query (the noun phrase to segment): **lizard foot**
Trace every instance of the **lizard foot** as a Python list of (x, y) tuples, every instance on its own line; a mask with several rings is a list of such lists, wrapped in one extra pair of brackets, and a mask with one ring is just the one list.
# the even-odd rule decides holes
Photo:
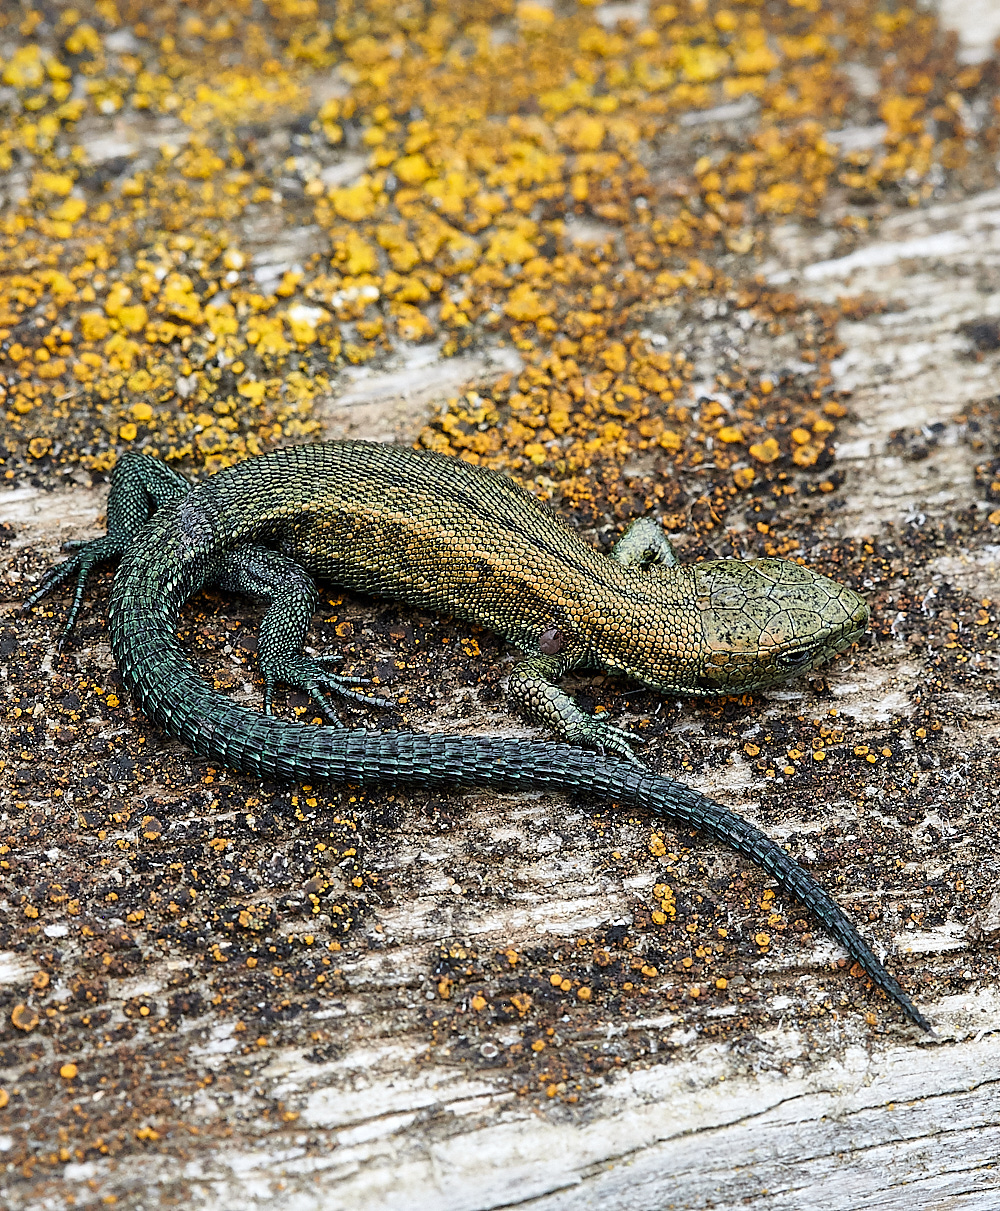
[(631, 746), (643, 743), (641, 738), (627, 731), (613, 726), (595, 718), (587, 717), (584, 721), (571, 724), (566, 728), (565, 737), (568, 743), (598, 750), (603, 754), (609, 752), (621, 757), (641, 768), (645, 768), (644, 764), (634, 753)]
[(271, 667), (266, 671), (264, 706), (267, 713), (273, 713), (273, 692), (275, 685), (279, 683), (304, 691), (316, 702), (323, 717), (330, 725), (339, 727), (343, 726), (331, 708), (326, 697), (326, 692), (371, 707), (392, 708), (395, 704), (390, 701), (361, 693), (356, 687), (369, 685), (371, 681), (361, 678), (341, 675), (330, 672), (323, 666), (339, 660), (338, 656), (314, 658), (301, 654), (284, 659), (279, 667)]
[(63, 562), (49, 569), (36, 589), (22, 604), (21, 611), (27, 611), (61, 584), (75, 575), (76, 583), (74, 595), (66, 621), (58, 642), (59, 651), (63, 648), (75, 624), (82, 603), (86, 582), (91, 572), (98, 564), (119, 558), (126, 548), (127, 542), (122, 536), (108, 534), (94, 540), (74, 540), (64, 544), (64, 549), (75, 550), (75, 554)]

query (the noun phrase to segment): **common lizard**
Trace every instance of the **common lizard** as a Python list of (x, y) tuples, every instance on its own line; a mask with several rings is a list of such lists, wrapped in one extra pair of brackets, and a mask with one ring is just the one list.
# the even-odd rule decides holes
[[(764, 687), (823, 663), (852, 644), (868, 626), (869, 607), (854, 591), (793, 562), (775, 559), (717, 560), (681, 565), (661, 527), (651, 517), (634, 520), (607, 555), (591, 547), (525, 489), (501, 474), (435, 453), (359, 442), (336, 442), (280, 449), (216, 473), (194, 488), (163, 461), (127, 452), (112, 472), (105, 537), (77, 545), (76, 554), (51, 570), (25, 604), (29, 607), (73, 576), (76, 586), (63, 637), (73, 628), (92, 567), (119, 558), (109, 609), (111, 647), (125, 684), (145, 714), (200, 753), (246, 773), (280, 779), (428, 787), (532, 788), (594, 795), (701, 831), (756, 862), (814, 914), (910, 1019), (927, 1031), (931, 1027), (838, 906), (814, 879), (762, 831), (699, 792), (642, 766), (631, 751), (638, 738), (582, 711), (556, 683), (568, 670), (586, 667), (622, 675), (666, 693), (701, 696), (739, 693)], [(481, 624), (528, 653), (511, 671), (508, 697), (530, 720), (552, 729), (563, 743), (512, 738), (345, 729), (331, 711), (326, 692), (371, 703), (354, 680), (331, 671), (336, 657), (310, 657), (303, 646), (318, 598), (313, 577)], [(208, 585), (264, 599), (258, 657), (264, 680), (264, 714), (235, 703), (210, 689), (187, 661), (177, 639), (177, 618), (183, 602)], [(305, 690), (319, 705), (330, 727), (287, 722), (271, 715), (273, 688), (279, 683)]]

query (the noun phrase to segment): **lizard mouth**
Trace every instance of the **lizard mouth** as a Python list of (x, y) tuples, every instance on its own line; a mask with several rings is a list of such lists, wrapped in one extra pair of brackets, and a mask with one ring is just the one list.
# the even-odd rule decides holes
[(773, 663), (776, 669), (782, 670), (790, 676), (798, 672), (807, 671), (820, 667), (831, 659), (849, 649), (864, 634), (870, 619), (870, 610), (864, 599), (858, 598), (856, 606), (848, 618), (840, 627), (832, 628), (827, 632), (814, 635), (805, 641), (775, 655)]

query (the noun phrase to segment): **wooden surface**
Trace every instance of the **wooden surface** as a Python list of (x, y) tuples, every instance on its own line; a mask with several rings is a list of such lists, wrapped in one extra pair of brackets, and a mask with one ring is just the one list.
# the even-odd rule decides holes
[[(912, 619), (936, 618), (934, 601), (996, 600), (1000, 583), (1000, 538), (985, 536), (921, 545), (920, 535), (987, 507), (974, 471), (985, 455), (967, 440), (970, 404), (995, 423), (999, 351), (975, 351), (960, 326), (1000, 316), (1000, 192), (945, 203), (889, 219), (847, 258), (830, 259), (823, 236), (779, 225), (764, 275), (775, 285), (821, 303), (870, 292), (889, 308), (840, 325), (839, 385), (854, 391), (836, 458), (848, 475), (816, 544), (823, 559), (847, 540), (900, 543), (916, 605), (888, 637), (837, 666), (824, 686), (789, 685), (732, 724), (688, 704), (668, 708), (655, 756), (671, 773), (689, 759), (689, 780), (785, 839), (860, 916), (938, 1031), (925, 1039), (837, 965), (838, 950), (818, 932), (783, 935), (762, 951), (764, 877), (730, 855), (664, 830), (665, 852), (656, 852), (650, 822), (538, 795), (373, 798), (358, 806), (347, 792), (321, 791), (302, 834), (316, 840), (315, 818), (356, 814), (368, 885), (358, 924), (332, 956), (330, 984), (291, 1019), (256, 1025), (247, 996), (230, 1014), (211, 1011), (222, 984), (197, 954), (146, 947), (141, 964), (109, 942), (99, 1008), (107, 1011), (108, 1046), (36, 1032), (15, 1069), (47, 1131), (45, 1091), (71, 1055), (114, 1066), (117, 1093), (79, 1079), (74, 1112), (140, 1129), (167, 1114), (175, 1129), (148, 1152), (69, 1162), (50, 1186), (7, 1173), (11, 1207), (48, 1209), (114, 1189), (119, 1206), (218, 1209), (469, 1211), (517, 1207), (543, 1211), (764, 1208), (988, 1211), (1000, 1203), (1000, 995), (996, 951), (1000, 929), (996, 850), (1000, 705), (971, 680), (941, 672), (934, 644), (910, 640)], [(227, 836), (287, 915), (283, 930), (301, 938), (311, 918), (294, 916), (307, 894), (297, 875), (291, 792), (267, 791), (284, 814), (271, 833), (241, 833), (244, 786), (144, 730), (155, 759), (141, 786), (109, 783), (107, 811), (170, 812), (163, 844), (133, 851), (163, 865), (168, 846)], [(752, 727), (840, 711), (858, 741), (867, 734), (912, 734), (926, 689), (942, 725), (928, 764), (911, 764), (928, 795), (901, 824), (888, 776), (875, 772), (860, 794), (856, 775), (788, 795), (765, 783), (742, 753)], [(505, 710), (499, 684), (513, 656), (481, 635), (482, 663), (461, 660), (462, 630), (352, 600), (342, 608), (372, 661), (405, 657), (419, 726), (528, 734)], [(656, 944), (649, 917), (655, 884), (667, 878), (691, 914), (710, 893), (732, 937), (724, 956), (686, 976), (680, 923), (642, 997), (589, 1004), (577, 994), (607, 955), (624, 973)], [(103, 493), (79, 485), (53, 495), (24, 486), (3, 499), (3, 519), (14, 524), (5, 623), (23, 587), (18, 559), (53, 554), (64, 537), (94, 534)], [(386, 439), (419, 424), (433, 367), (421, 363), (352, 384), (325, 405), (329, 432)], [(780, 367), (788, 347), (742, 325), (733, 309), (722, 315), (665, 312), (650, 322), (673, 334), (679, 324), (706, 380), (727, 342), (764, 368)], [(54, 986), (69, 1000), (90, 968), (60, 925), (48, 937), (68, 954)], [(42, 970), (25, 949), (0, 953), (0, 987), (24, 990)], [(83, 675), (107, 675), (112, 665), (98, 622), (107, 582), (93, 605)], [(50, 637), (39, 620), (25, 630), (31, 677), (43, 686), (51, 670)], [(197, 632), (210, 650), (255, 616), (249, 606), (214, 603), (228, 624)], [(168, 1036), (135, 1033), (137, 1005), (178, 1006)], [(89, 852), (75, 834), (46, 850), (64, 872)], [(928, 455), (913, 460), (895, 435), (938, 425)], [(682, 991), (724, 969), (730, 987), (710, 1003)], [(894, 620), (893, 583), (870, 586), (881, 620)], [(93, 728), (94, 743), (142, 730), (130, 720)], [(472, 378), (516, 367), (507, 355), (466, 367)], [(886, 846), (855, 868), (855, 848), (885, 830)], [(420, 656), (442, 633), (451, 647), (423, 669)], [(996, 674), (996, 645), (977, 656), (982, 677)], [(349, 897), (356, 864), (329, 870)], [(904, 889), (885, 890), (901, 869), (916, 873)], [(843, 882), (854, 869), (873, 872), (870, 886)], [(14, 1138), (0, 1134), (0, 1165)]]
[[(277, 1045), (255, 1064), (250, 1088), (232, 1062), (244, 1050), (232, 1023), (185, 1019), (171, 1046), (214, 1083), (182, 1098), (179, 1110), (213, 1142), (192, 1134), (178, 1154), (152, 1155), (139, 1168), (93, 1161), (66, 1166), (69, 1184), (116, 1177), (135, 1193), (184, 1191), (192, 1206), (322, 1208), (613, 1208), (778, 1206), (792, 1208), (933, 1207), (970, 1209), (996, 1206), (1000, 1070), (996, 982), (961, 981), (961, 969), (996, 946), (997, 912), (894, 936), (904, 978), (935, 967), (947, 978), (916, 998), (938, 1027), (938, 1038), (923, 1039), (875, 1005), (889, 1032), (872, 1033), (861, 1012), (867, 999), (829, 971), (836, 949), (817, 933), (806, 947), (756, 960), (744, 945), (737, 966), (762, 982), (764, 1023), (718, 1044), (705, 1035), (714, 1014), (724, 1020), (737, 1006), (695, 1015), (689, 1006), (581, 1022), (578, 1003), (551, 1017), (569, 1047), (624, 1057), (570, 1103), (524, 1094), (490, 1060), (523, 1036), (518, 1021), (482, 1033), (471, 1019), (464, 1036), (437, 1045), (425, 1007), (441, 1005), (430, 959), (443, 938), (478, 950), (547, 948), (548, 966), (609, 925), (629, 926), (659, 875), (656, 861), (634, 863), (620, 876), (607, 851), (643, 853), (649, 824), (606, 817), (599, 832), (588, 812), (552, 798), (476, 794), (427, 808), (381, 838), (367, 857), (393, 894), (342, 953), (343, 990), (296, 1027), (327, 1045)], [(872, 535), (916, 512), (944, 514), (974, 500), (970, 451), (948, 435), (927, 460), (906, 463), (886, 449), (890, 431), (949, 419), (992, 389), (998, 355), (963, 361), (959, 323), (1000, 309), (982, 282), (999, 273), (1000, 196), (988, 196), (907, 216), (864, 248), (877, 270), (816, 263), (805, 235), (790, 229), (775, 234), (782, 256), (768, 271), (819, 297), (875, 287), (896, 309), (845, 327), (839, 372), (854, 388), (855, 421), (838, 454), (850, 473), (838, 524), (848, 534)], [(905, 711), (913, 687), (930, 675), (919, 652), (902, 644), (875, 649), (832, 676), (835, 701), (864, 727)], [(24, 543), (51, 548), (65, 531), (86, 532), (100, 504), (83, 489), (56, 498), (21, 491), (6, 504)], [(988, 774), (1000, 728), (997, 705), (971, 695), (950, 697), (963, 722), (948, 749), (960, 772), (963, 757)], [(997, 591), (999, 547), (942, 549), (917, 573), (930, 587), (944, 578), (977, 594)], [(753, 782), (720, 751), (701, 784), (759, 819)], [(164, 995), (183, 960), (171, 959), (110, 983), (109, 1003)], [(790, 993), (840, 1010), (804, 1031), (781, 1020)], [(696, 714), (685, 709), (674, 724), (678, 742), (716, 750)], [(808, 687), (771, 694), (770, 713), (812, 711)], [(957, 232), (952, 252), (929, 260), (913, 254), (913, 241)], [(476, 709), (462, 726), (517, 728), (498, 702), (492, 714)], [(791, 797), (784, 818), (767, 824), (777, 836), (795, 831), (800, 803)], [(32, 963), (8, 954), (3, 979), (30, 979)], [(462, 719), (463, 690), (450, 684), (442, 713)], [(260, 1106), (294, 1108), (292, 1123), (261, 1119)], [(712, 874), (737, 871), (736, 859), (716, 853)], [(922, 855), (929, 873), (938, 859), (932, 845)], [(960, 776), (954, 794), (970, 793)]]

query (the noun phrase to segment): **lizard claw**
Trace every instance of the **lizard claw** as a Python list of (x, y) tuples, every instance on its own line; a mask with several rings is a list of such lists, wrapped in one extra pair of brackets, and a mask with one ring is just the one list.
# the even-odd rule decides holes
[(642, 743), (641, 738), (627, 731), (613, 726), (595, 718), (587, 717), (585, 721), (574, 724), (568, 729), (565, 737), (569, 743), (595, 749), (603, 754), (609, 752), (628, 761), (640, 768), (646, 767), (633, 751), (632, 746)]

